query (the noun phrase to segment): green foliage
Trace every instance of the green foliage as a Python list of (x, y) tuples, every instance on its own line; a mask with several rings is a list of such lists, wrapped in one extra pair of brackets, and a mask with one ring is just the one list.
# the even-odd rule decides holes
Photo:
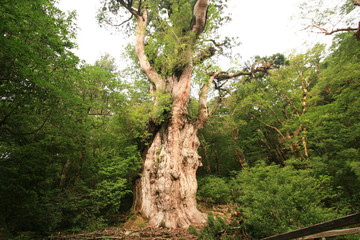
[(121, 206), (122, 200), (132, 194), (132, 187), (131, 176), (135, 177), (140, 166), (140, 157), (135, 146), (125, 148), (122, 152), (121, 157), (117, 154), (112, 157), (111, 159), (107, 158), (100, 162), (98, 168), (97, 183), (95, 188), (91, 194), (94, 197), (97, 204), (102, 213), (101, 215), (107, 216), (118, 212)]
[[(164, 0), (157, 0), (144, 2), (136, 0), (128, 3), (135, 9), (146, 9), (148, 14), (148, 25), (146, 29), (146, 37), (145, 51), (149, 61), (152, 65), (163, 77), (175, 75), (178, 75), (191, 60), (195, 56), (200, 53), (209, 46), (209, 41), (197, 41), (198, 36), (195, 36), (191, 29), (193, 22), (193, 10), (196, 0), (178, 0), (174, 1)], [(109, 25), (113, 26), (122, 23), (123, 30), (129, 34), (133, 33), (135, 21), (127, 21), (128, 17), (128, 10), (115, 0), (104, 0), (102, 9), (99, 10), (98, 19), (101, 24)], [(229, 17), (224, 13), (227, 6), (227, 0), (211, 1), (208, 8), (206, 25), (202, 35), (206, 39), (213, 39), (219, 27), (229, 20)], [(217, 35), (216, 39), (220, 38)]]
[(199, 231), (194, 227), (190, 225), (189, 231), (197, 236), (199, 240), (215, 240), (219, 239), (226, 240), (231, 240), (242, 239), (242, 234), (241, 230), (235, 222), (231, 224), (227, 224), (223, 218), (219, 217), (214, 217), (213, 214), (209, 214), (208, 217), (207, 225)]
[(156, 104), (152, 108), (151, 114), (150, 112), (151, 117), (150, 117), (152, 121), (159, 125), (167, 120), (168, 120), (171, 111), (172, 105), (172, 98), (170, 94), (168, 93), (156, 93), (155, 99), (156, 98), (157, 99)]
[(192, 37), (187, 33), (191, 26), (192, 12), (194, 1), (189, 1), (181, 0), (179, 1), (167, 1), (160, 3), (153, 1), (147, 3), (147, 7), (151, 9), (149, 18), (151, 19), (150, 26), (154, 28), (156, 31), (152, 33), (152, 38), (149, 39), (146, 46), (146, 52), (150, 59), (150, 61), (154, 63), (154, 67), (165, 76), (171, 75), (183, 66), (189, 61), (189, 46), (191, 45)]
[(108, 223), (113, 216), (128, 205), (127, 199), (131, 199), (132, 181), (137, 174), (140, 158), (137, 148), (136, 136), (130, 134), (127, 126), (139, 125), (135, 116), (131, 116), (128, 101), (134, 99), (134, 104), (139, 101), (130, 90), (128, 97), (123, 94), (125, 84), (120, 81), (112, 58), (107, 55), (96, 62), (96, 66), (85, 65), (78, 67), (78, 59), (69, 51), (74, 45), (72, 41), (74, 30), (72, 20), (75, 15), (66, 16), (54, 6), (54, 1), (34, 1), (2, 2), (0, 6), (1, 15), (0, 54), (0, 130), (0, 228), (11, 235), (28, 236), (32, 234), (48, 234), (56, 230), (72, 229), (72, 231), (84, 229), (94, 229)]
[(197, 119), (199, 108), (199, 104), (198, 100), (194, 98), (190, 98), (188, 106), (188, 110), (189, 114), (188, 115), (189, 119), (193, 122), (195, 122)]
[(360, 156), (359, 147), (360, 136), (359, 113), (360, 102), (358, 97), (360, 93), (359, 90), (359, 80), (360, 72), (358, 67), (360, 60), (359, 42), (354, 38), (352, 34), (345, 34), (338, 37), (334, 46), (332, 54), (326, 59), (319, 83), (314, 90), (314, 94), (318, 94), (318, 106), (313, 107), (305, 117), (306, 122), (310, 127), (308, 133), (310, 145), (313, 157), (311, 163), (316, 175), (326, 175), (331, 176), (334, 182), (334, 188), (341, 189), (343, 196), (339, 201), (344, 209), (352, 208), (359, 210), (360, 204), (359, 187), (360, 185), (357, 167)]
[(229, 184), (224, 178), (215, 176), (207, 176), (200, 179), (199, 180), (199, 185), (198, 196), (206, 201), (213, 203), (220, 204), (225, 204), (229, 202), (231, 198), (231, 190), (229, 186)]
[[(199, 131), (199, 138), (201, 142), (199, 151), (201, 156), (202, 156), (204, 167), (199, 169), (200, 173), (228, 175), (231, 171), (238, 170), (242, 167), (243, 155), (242, 149), (240, 145), (244, 140), (239, 138), (238, 135), (240, 129), (244, 129), (243, 126), (247, 123), (243, 120), (238, 118), (234, 118), (229, 114), (231, 110), (227, 104), (228, 100), (226, 98), (224, 106), (219, 107), (208, 121), (204, 128)], [(210, 103), (210, 108), (214, 105), (218, 104), (216, 100)]]
[(79, 60), (69, 51), (73, 47), (74, 27), (72, 23), (73, 14), (67, 16), (54, 6), (54, 1), (20, 1), (14, 2), (2, 1), (0, 7), (0, 69), (0, 147), (0, 228), (13, 233), (19, 231), (34, 231), (44, 233), (54, 230), (61, 220), (61, 213), (57, 196), (61, 190), (56, 187), (58, 179), (57, 175), (61, 170), (61, 162), (72, 155), (77, 154), (72, 144), (76, 141), (76, 132), (73, 139), (64, 140), (64, 136), (68, 133), (69, 128), (62, 128), (69, 123), (68, 116), (77, 108), (71, 107), (79, 98), (73, 97), (74, 89), (71, 81), (78, 75), (75, 66)]
[(333, 209), (327, 208), (323, 203), (333, 197), (332, 190), (327, 188), (329, 182), (329, 178), (315, 179), (308, 170), (299, 170), (289, 167), (281, 168), (273, 165), (269, 166), (259, 165), (248, 170), (238, 173), (232, 182), (235, 192), (236, 202), (240, 205), (239, 209), (240, 213), (244, 219), (243, 223), (248, 233), (256, 239), (296, 229), (329, 220), (338, 217)]
[[(202, 154), (205, 167), (218, 165), (223, 168), (235, 157), (242, 169), (232, 181), (231, 194), (240, 207), (241, 223), (237, 225), (256, 239), (314, 224), (358, 211), (359, 207), (359, 131), (359, 58), (359, 42), (349, 33), (337, 36), (333, 46), (325, 57), (324, 45), (316, 45), (305, 53), (290, 56), (288, 64), (283, 65), (278, 69), (272, 70), (270, 76), (264, 75), (243, 78), (235, 86), (236, 92), (224, 100), (213, 117), (201, 132)], [(283, 59), (277, 59), (282, 63), (287, 62)], [(229, 173), (219, 171), (223, 176)], [(212, 154), (219, 150), (219, 155)], [(257, 60), (268, 59), (258, 57)]]
[(109, 223), (115, 214), (119, 212), (127, 198), (132, 196), (131, 188), (132, 177), (135, 176), (138, 169), (138, 164), (139, 158), (136, 149), (129, 147), (122, 152), (123, 157), (119, 157), (116, 153), (112, 158), (109, 156), (101, 161), (91, 162), (83, 168), (83, 176), (81, 181), (77, 181), (75, 185), (70, 188), (66, 188), (60, 196), (64, 199), (61, 206), (62, 216), (60, 227), (69, 231), (82, 230), (94, 230)]

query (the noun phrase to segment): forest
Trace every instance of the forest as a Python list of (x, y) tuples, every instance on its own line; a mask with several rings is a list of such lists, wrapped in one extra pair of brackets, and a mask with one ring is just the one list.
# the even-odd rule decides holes
[[(358, 0), (343, 1), (335, 8), (322, 12), (304, 5), (304, 11), (313, 16), (308, 28), (333, 38), (331, 46), (316, 43), (306, 51), (291, 54), (275, 53), (270, 56), (255, 56), (250, 60), (222, 69), (218, 62), (230, 57), (236, 42), (218, 33), (221, 26), (231, 20), (225, 15), (227, 0), (104, 0), (97, 18), (100, 24), (119, 26), (126, 35), (134, 37), (134, 42), (127, 47), (123, 57), (130, 65), (119, 70), (113, 55), (105, 54), (93, 64), (86, 63), (72, 52), (76, 47), (76, 12), (62, 12), (53, 0), (0, 0), (0, 239), (19, 240), (30, 239), (117, 239), (109, 237), (99, 238), (66, 238), (67, 234), (79, 234), (114, 227), (121, 229), (184, 229), (194, 238), (185, 237), (172, 239), (258, 239), (360, 212), (360, 41), (359, 20), (346, 18), (360, 9)], [(329, 28), (331, 20), (347, 19), (341, 27)], [(360, 239), (359, 234), (335, 239)]]

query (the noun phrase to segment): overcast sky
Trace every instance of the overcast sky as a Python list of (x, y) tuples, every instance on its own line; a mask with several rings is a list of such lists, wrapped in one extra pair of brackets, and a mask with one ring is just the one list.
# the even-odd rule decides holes
[[(294, 49), (300, 50), (305, 48), (304, 41), (311, 39), (314, 41), (324, 41), (326, 37), (313, 33), (307, 33), (300, 30), (299, 22), (296, 18), (301, 0), (233, 0), (229, 2), (232, 22), (223, 28), (222, 34), (232, 37), (238, 37), (242, 45), (235, 50), (242, 56), (242, 60), (246, 60), (255, 55), (266, 56), (271, 55), (278, 52), (288, 54)], [(82, 59), (91, 64), (92, 64), (104, 54), (108, 53), (120, 61), (123, 48), (127, 44), (127, 39), (118, 32), (113, 31), (100, 28), (96, 20), (96, 14), (100, 4), (100, 0), (59, 0), (59, 8), (65, 11), (77, 10), (77, 24), (79, 28), (77, 38), (78, 48), (75, 53)]]

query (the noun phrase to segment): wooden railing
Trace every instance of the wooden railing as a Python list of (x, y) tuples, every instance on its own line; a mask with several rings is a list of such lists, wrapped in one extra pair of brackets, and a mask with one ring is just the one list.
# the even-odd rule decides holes
[(360, 224), (360, 213), (356, 213), (351, 215), (318, 224), (314, 225), (304, 228), (276, 235), (264, 238), (261, 240), (282, 240), (299, 239), (299, 240), (319, 238), (324, 238), (334, 236), (346, 235), (360, 233), (360, 227), (356, 227), (348, 229), (333, 230), (336, 229), (353, 226), (359, 224)]

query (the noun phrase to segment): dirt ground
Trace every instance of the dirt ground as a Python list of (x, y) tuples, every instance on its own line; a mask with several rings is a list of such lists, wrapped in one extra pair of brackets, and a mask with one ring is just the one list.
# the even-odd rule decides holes
[[(191, 233), (190, 233), (188, 229), (176, 229), (156, 228), (142, 227), (142, 219), (137, 217), (120, 226), (107, 227), (101, 230), (93, 232), (77, 234), (63, 234), (61, 233), (50, 236), (49, 239), (60, 240), (74, 240), (78, 239), (85, 240), (117, 240), (115, 239), (131, 240), (129, 239), (136, 240), (140, 239), (143, 240), (162, 240), (166, 239), (177, 240), (193, 240), (197, 239), (197, 236)], [(212, 213), (216, 216), (220, 216), (226, 220), (231, 217), (232, 211), (232, 206), (222, 205), (216, 205), (206, 209), (202, 209), (203, 212)]]
[(165, 239), (184, 240), (188, 240), (197, 239), (197, 237), (189, 232), (187, 229), (174, 229), (176, 230), (164, 229), (147, 228), (141, 229), (127, 229), (116, 227), (109, 227), (99, 231), (88, 233), (77, 234), (63, 235), (57, 235), (59, 236), (54, 235), (50, 237), (50, 239), (65, 240), (75, 239), (90, 240), (113, 240), (118, 239), (131, 240), (129, 239), (135, 240), (139, 239), (150, 240), (161, 240)]

